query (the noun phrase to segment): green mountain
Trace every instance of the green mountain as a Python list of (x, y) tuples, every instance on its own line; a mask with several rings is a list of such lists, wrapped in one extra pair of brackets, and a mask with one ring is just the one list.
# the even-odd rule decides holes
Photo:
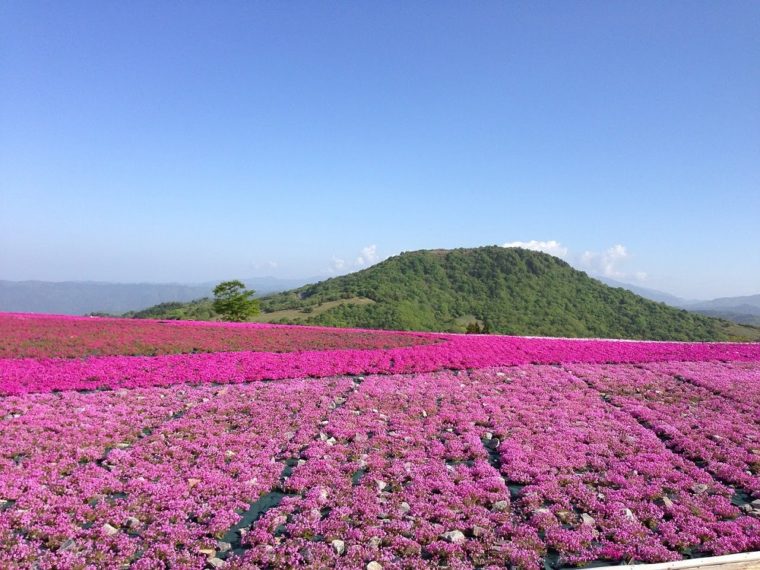
[[(523, 249), (491, 246), (471, 249), (429, 250), (403, 253), (362, 271), (261, 298), (262, 314), (256, 320), (271, 322), (325, 325), (329, 326), (462, 332), (477, 325), (491, 332), (503, 334), (672, 340), (705, 340), (750, 339), (760, 337), (760, 330), (728, 323), (647, 300), (625, 289), (609, 287), (553, 256)], [(187, 307), (187, 314), (202, 314), (210, 308), (210, 301), (201, 301)], [(180, 307), (172, 308), (174, 318), (187, 318)], [(149, 316), (161, 316), (152, 311)]]

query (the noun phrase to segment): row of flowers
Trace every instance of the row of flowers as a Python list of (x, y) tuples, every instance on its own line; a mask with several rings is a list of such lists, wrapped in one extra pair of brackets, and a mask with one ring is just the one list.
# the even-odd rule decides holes
[(316, 382), (254, 383), (232, 387), (156, 388), (82, 394), (70, 391), (59, 396), (44, 394), (0, 399), (0, 562), (2, 568), (72, 569), (89, 567), (150, 569), (161, 568), (204, 568), (210, 553), (220, 549), (218, 539), (241, 518), (239, 512), (279, 483), (284, 462), (314, 437), (336, 397), (353, 385), (349, 378)]
[(165, 321), (28, 314), (0, 313), (0, 358), (75, 358), (110, 355), (155, 355), (227, 351), (288, 352), (300, 350), (353, 349), (383, 349), (436, 342), (435, 336), (389, 331), (368, 331), (313, 327), (295, 327), (250, 323), (234, 323), (183, 321)]
[[(720, 444), (727, 457), (743, 457), (747, 440), (759, 436), (757, 424), (740, 410), (725, 424), (715, 423), (725, 409), (682, 422), (704, 422), (705, 429), (688, 432), (695, 443), (688, 450), (674, 439), (659, 439), (639, 410), (669, 411), (676, 423), (686, 410), (731, 401), (716, 393), (667, 375), (632, 367), (589, 364), (564, 367), (543, 365), (403, 375), (302, 379), (223, 386), (213, 385), (9, 396), (0, 399), (0, 568), (42, 568), (125, 567), (242, 568), (340, 567), (367, 569), (509, 567), (531, 570), (593, 561), (661, 561), (690, 556), (760, 549), (760, 511), (745, 513), (731, 502), (735, 492), (724, 472), (689, 459), (697, 448), (701, 458), (713, 453), (710, 435), (726, 436), (729, 429), (743, 430)], [(744, 465), (757, 482), (756, 467)], [(656, 390), (669, 392), (666, 402)]]
[[(99, 356), (82, 359), (40, 358), (0, 358), (0, 395), (69, 390), (113, 389), (172, 385), (180, 383), (238, 383), (257, 380), (331, 376), (349, 374), (397, 374), (424, 373), (447, 369), (463, 369), (535, 363), (585, 363), (683, 361), (760, 361), (760, 344), (635, 342), (624, 341), (513, 337), (489, 335), (413, 335), (400, 333), (403, 338), (422, 339), (426, 344), (398, 348), (299, 350), (295, 352), (219, 352), (199, 354), (176, 354), (156, 356)], [(334, 329), (239, 325), (213, 325), (213, 330), (283, 331), (294, 338), (318, 334), (339, 334)], [(385, 332), (349, 331), (345, 334), (377, 335), (385, 339)], [(181, 324), (190, 331), (205, 330), (200, 324)]]
[[(675, 365), (658, 365), (654, 371), (638, 366), (604, 366), (570, 365), (570, 369), (589, 382), (612, 404), (625, 411), (660, 437), (668, 447), (691, 460), (741, 492), (749, 493), (756, 499), (760, 498), (760, 424), (756, 420), (755, 410), (742, 409), (735, 401), (697, 384), (721, 384), (714, 372), (721, 369), (719, 364), (701, 363), (701, 375), (697, 374), (695, 366), (690, 366), (692, 377), (698, 379), (693, 382), (685, 382), (678, 377), (659, 372), (659, 368), (678, 371)], [(754, 378), (754, 394), (760, 385), (760, 367), (756, 362), (744, 380), (747, 384)]]

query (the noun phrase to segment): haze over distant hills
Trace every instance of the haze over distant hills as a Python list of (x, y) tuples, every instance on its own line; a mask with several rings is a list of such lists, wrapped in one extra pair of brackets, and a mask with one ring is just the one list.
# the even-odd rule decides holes
[[(186, 302), (209, 296), (216, 283), (187, 284), (120, 283), (76, 281), (60, 282), (32, 281), (0, 281), (0, 311), (9, 312), (25, 312), (81, 315), (94, 312), (118, 314), (142, 309), (165, 302)], [(245, 279), (246, 286), (261, 295), (285, 290), (300, 286), (311, 281), (311, 279), (282, 279), (271, 277)]]
[(603, 277), (595, 277), (609, 286), (623, 288), (633, 292), (645, 298), (712, 317), (720, 318), (747, 325), (760, 326), (760, 294), (747, 296), (727, 297), (701, 301), (684, 299), (667, 293), (630, 284)]

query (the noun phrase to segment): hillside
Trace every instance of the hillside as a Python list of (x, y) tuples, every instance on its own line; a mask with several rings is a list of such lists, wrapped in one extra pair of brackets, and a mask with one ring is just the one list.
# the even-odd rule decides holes
[[(286, 319), (333, 326), (352, 326), (418, 330), (463, 330), (467, 323), (477, 321), (493, 332), (523, 335), (701, 340), (726, 338), (721, 322), (647, 300), (623, 289), (609, 287), (574, 269), (562, 260), (540, 252), (494, 246), (472, 249), (419, 251), (402, 254), (362, 271), (264, 298), (261, 305), (265, 312), (298, 311), (302, 313), (297, 319)], [(342, 300), (342, 304), (320, 312), (321, 306)]]
[[(622, 288), (609, 287), (553, 256), (523, 249), (492, 246), (472, 249), (428, 250), (404, 253), (364, 270), (261, 298), (262, 313), (254, 320), (266, 322), (324, 325), (328, 326), (464, 332), (469, 324), (476, 323), (494, 333), (526, 335), (672, 340), (760, 340), (760, 329), (729, 323), (650, 301)], [(153, 318), (215, 318), (209, 299), (188, 304), (156, 307), (129, 316)]]

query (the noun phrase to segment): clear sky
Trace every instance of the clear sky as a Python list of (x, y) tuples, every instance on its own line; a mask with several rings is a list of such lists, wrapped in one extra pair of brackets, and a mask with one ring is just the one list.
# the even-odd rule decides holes
[(760, 293), (760, 2), (308, 2), (44, 2), (5, 0), (0, 4), (0, 279), (189, 282), (262, 275), (306, 276), (348, 272), (400, 251), (523, 242), (558, 253), (580, 268), (693, 298)]

